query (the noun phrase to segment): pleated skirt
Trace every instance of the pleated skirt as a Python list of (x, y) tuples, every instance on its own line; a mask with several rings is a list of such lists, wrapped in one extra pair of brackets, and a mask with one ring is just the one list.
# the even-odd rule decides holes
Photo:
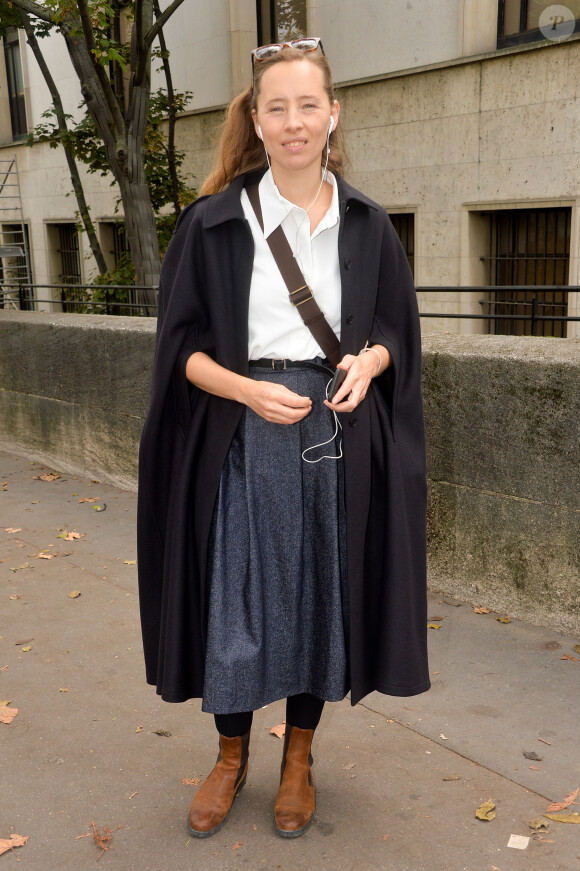
[(276, 371), (267, 368), (251, 369), (252, 378), (276, 382), (314, 401), (311, 413), (301, 422), (291, 425), (271, 424), (248, 408), (244, 410), (222, 473), (211, 531), (208, 566), (208, 628), (202, 710), (222, 714), (254, 710), (286, 696), (307, 692), (327, 701), (341, 700), (348, 690), (348, 605), (342, 463), (340, 456), (340, 432), (335, 436), (335, 416), (322, 404), (330, 375), (326, 370), (303, 367)]

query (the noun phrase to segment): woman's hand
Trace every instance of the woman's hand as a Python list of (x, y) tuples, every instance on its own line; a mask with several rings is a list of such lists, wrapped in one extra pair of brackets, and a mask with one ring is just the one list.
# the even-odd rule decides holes
[(290, 390), (283, 385), (259, 380), (249, 380), (249, 383), (244, 386), (246, 395), (244, 399), (245, 404), (255, 412), (269, 422), (281, 424), (294, 424), (306, 417), (310, 413), (312, 406), (311, 398), (302, 396)]
[[(390, 355), (387, 349), (381, 345), (374, 345), (369, 351), (358, 355), (346, 355), (339, 364), (339, 368), (347, 371), (347, 376), (336, 393), (332, 402), (325, 400), (325, 405), (334, 412), (351, 412), (360, 404), (367, 394), (372, 378), (384, 371), (390, 365)], [(377, 353), (381, 356), (381, 364), (379, 368)]]

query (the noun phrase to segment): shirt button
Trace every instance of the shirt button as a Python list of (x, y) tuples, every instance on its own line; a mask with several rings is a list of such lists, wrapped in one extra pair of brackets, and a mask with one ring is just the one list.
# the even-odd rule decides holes
[(356, 427), (358, 423), (357, 417), (355, 416), (353, 416), (349, 418), (349, 425), (352, 427)]
[(344, 266), (346, 270), (350, 269), (352, 264), (350, 259), (348, 258), (347, 257), (344, 261)]
[(354, 318), (352, 314), (348, 314), (345, 319), (346, 324), (351, 325), (354, 319)]

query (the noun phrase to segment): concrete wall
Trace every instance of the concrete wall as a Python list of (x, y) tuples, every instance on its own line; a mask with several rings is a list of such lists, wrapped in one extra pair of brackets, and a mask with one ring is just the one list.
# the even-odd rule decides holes
[[(479, 336), (427, 336), (424, 341), (424, 385), (428, 454), (430, 587), (538, 623), (577, 633), (580, 629), (580, 460), (577, 441), (580, 416), (580, 341)], [(130, 489), (135, 487), (138, 440), (148, 400), (155, 320), (20, 312), (0, 312), (0, 447), (44, 461), (58, 469), (85, 473)]]

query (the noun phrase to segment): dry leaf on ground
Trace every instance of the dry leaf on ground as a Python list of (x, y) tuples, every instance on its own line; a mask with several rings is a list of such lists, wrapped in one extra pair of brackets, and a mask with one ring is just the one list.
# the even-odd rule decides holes
[(238, 849), (242, 846), (245, 845), (245, 842), (237, 842), (233, 845), (232, 850), (233, 851)]
[(68, 597), (71, 599), (75, 599), (81, 596), (81, 592), (76, 590), (74, 590), (69, 593)]
[(549, 823), (544, 819), (540, 817), (534, 819), (529, 822), (529, 827), (537, 831), (541, 829), (546, 829), (549, 827)]
[(562, 811), (570, 805), (574, 803), (580, 792), (580, 787), (573, 791), (573, 792), (566, 796), (564, 800), (560, 802), (554, 802), (550, 803), (546, 809), (546, 813)]
[(36, 559), (44, 559), (48, 560), (52, 559), (55, 555), (55, 554), (47, 552), (41, 552), (33, 556)]
[(506, 616), (496, 618), (497, 621), (504, 624), (508, 624), (511, 623), (511, 619), (508, 615), (504, 615)]
[(485, 607), (472, 606), (475, 613), (480, 614), (488, 614), (490, 613), (490, 609)]
[(197, 777), (193, 777), (195, 778), (183, 778), (181, 782), (185, 785), (192, 785), (197, 786), (201, 783), (201, 778)]
[(521, 752), (523, 752), (523, 756), (527, 759), (531, 760), (532, 761), (543, 761), (543, 758), (538, 755), (535, 751), (525, 751), (525, 750)]
[(575, 812), (570, 814), (554, 813), (548, 813), (544, 814), (545, 817), (552, 820), (564, 823), (571, 823), (580, 824), (580, 814)]
[(486, 821), (490, 821), (494, 819), (496, 815), (495, 809), (495, 805), (492, 799), (490, 799), (486, 802), (482, 803), (476, 811), (475, 815), (478, 819)]
[(136, 565), (137, 560), (125, 560), (124, 563), (126, 565)]
[(78, 503), (92, 503), (100, 501), (100, 497), (87, 497), (79, 499), (78, 498)]
[(123, 827), (118, 825), (115, 829), (109, 829), (105, 824), (103, 834), (99, 832), (94, 821), (91, 821), (91, 826), (93, 830), (93, 841), (101, 850), (101, 852), (97, 858), (97, 862), (99, 860), (105, 851), (107, 851), (113, 838), (113, 833)]
[(0, 855), (4, 853), (17, 847), (23, 846), (28, 840), (30, 836), (21, 836), (17, 834), (12, 834), (9, 839), (0, 839)]
[(437, 629), (437, 630), (441, 628), (441, 624), (435, 623), (429, 622), (431, 623), (427, 623), (427, 628), (430, 629)]
[(270, 729), (270, 733), (276, 736), (280, 739), (284, 738), (285, 732), (285, 728), (286, 726), (285, 721), (283, 723), (275, 726)]
[(50, 482), (54, 481), (60, 478), (60, 474), (54, 473), (47, 473), (47, 474), (39, 476), (38, 475), (38, 479), (43, 481)]
[(5, 530), (3, 530), (9, 534), (13, 534), (18, 533), (22, 531), (22, 528), (15, 528), (9, 527), (11, 528), (5, 528)]
[(579, 654), (580, 654), (580, 644), (575, 644), (574, 647), (574, 651)]
[(11, 708), (4, 705), (0, 707), (0, 723), (6, 724), (10, 724), (18, 714), (18, 708)]
[(580, 661), (578, 658), (574, 657), (570, 654), (565, 654), (561, 656), (561, 660), (566, 660), (576, 662)]
[(86, 535), (81, 533), (75, 532), (68, 532), (67, 531), (60, 533), (57, 537), (63, 539), (67, 541), (73, 541), (81, 538)]

